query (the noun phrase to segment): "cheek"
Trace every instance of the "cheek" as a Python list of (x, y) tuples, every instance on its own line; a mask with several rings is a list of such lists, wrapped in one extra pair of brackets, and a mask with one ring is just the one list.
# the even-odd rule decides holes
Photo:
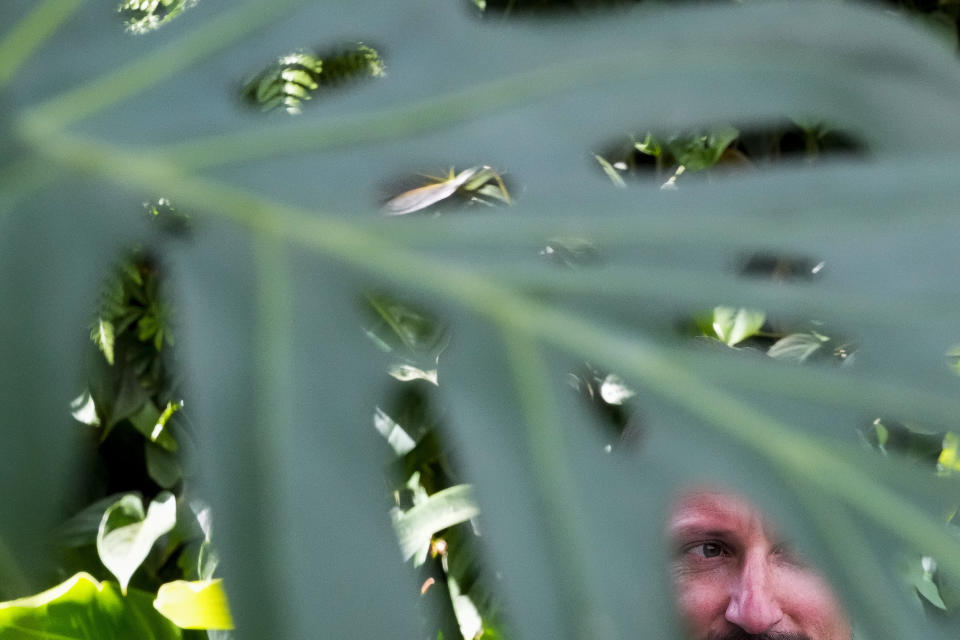
[(850, 636), (850, 627), (845, 613), (839, 601), (826, 581), (820, 575), (805, 573), (794, 577), (790, 591), (789, 606), (784, 609), (811, 637), (826, 640), (848, 640)]
[(715, 577), (698, 576), (675, 579), (674, 586), (678, 613), (682, 621), (694, 637), (703, 637), (716, 621), (723, 618), (727, 607), (729, 597), (722, 580)]

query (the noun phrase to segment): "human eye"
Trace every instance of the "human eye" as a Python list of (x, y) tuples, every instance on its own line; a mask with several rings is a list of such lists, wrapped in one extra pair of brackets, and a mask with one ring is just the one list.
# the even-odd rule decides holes
[(702, 541), (687, 545), (683, 550), (683, 554), (695, 560), (704, 561), (729, 555), (729, 549), (722, 542), (710, 540), (708, 541)]

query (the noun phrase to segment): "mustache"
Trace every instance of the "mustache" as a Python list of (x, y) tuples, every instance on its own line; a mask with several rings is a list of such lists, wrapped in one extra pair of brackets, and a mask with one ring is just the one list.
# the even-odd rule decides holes
[(727, 632), (711, 634), (705, 640), (811, 640), (810, 637), (802, 633), (791, 633), (775, 632), (756, 634), (751, 634), (739, 629)]

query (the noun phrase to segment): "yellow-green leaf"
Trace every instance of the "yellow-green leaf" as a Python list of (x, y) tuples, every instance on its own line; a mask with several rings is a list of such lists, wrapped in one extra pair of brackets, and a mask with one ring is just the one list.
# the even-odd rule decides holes
[(714, 308), (713, 328), (718, 338), (729, 346), (733, 346), (752, 336), (757, 334), (765, 321), (765, 311), (719, 306)]
[(171, 622), (150, 608), (151, 594), (135, 589), (129, 589), (126, 595), (122, 595), (119, 586), (112, 582), (98, 582), (89, 574), (80, 572), (58, 585), (41, 593), (0, 604), (0, 637), (8, 638), (47, 640), (127, 640), (131, 638), (146, 640), (179, 640), (182, 634)]
[(176, 581), (162, 584), (153, 605), (158, 611), (181, 628), (192, 629), (233, 629), (233, 621), (229, 609), (226, 595), (220, 579), (201, 581)]
[(960, 471), (960, 452), (957, 451), (960, 449), (960, 438), (956, 433), (948, 432), (943, 439), (942, 449), (938, 459), (938, 463), (941, 469), (946, 472), (955, 471)]

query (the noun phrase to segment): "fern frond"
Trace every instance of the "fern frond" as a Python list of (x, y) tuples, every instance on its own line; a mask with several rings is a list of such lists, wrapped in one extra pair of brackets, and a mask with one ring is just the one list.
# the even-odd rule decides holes
[(176, 17), (185, 10), (195, 4), (197, 0), (127, 0), (118, 7), (118, 11), (126, 18), (125, 22), (127, 30), (133, 33), (141, 34), (156, 30)]
[(325, 52), (296, 52), (282, 57), (246, 83), (243, 92), (246, 99), (266, 112), (281, 107), (289, 114), (297, 114), (301, 112), (303, 102), (311, 99), (314, 93), (325, 87), (329, 87), (364, 78), (384, 77), (385, 66), (379, 53), (370, 46), (358, 44)]

